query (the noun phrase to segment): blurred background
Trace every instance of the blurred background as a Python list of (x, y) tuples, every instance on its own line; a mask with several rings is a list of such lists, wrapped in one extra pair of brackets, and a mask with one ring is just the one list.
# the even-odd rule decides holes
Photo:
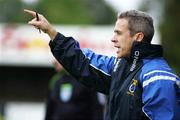
[(116, 20), (117, 13), (125, 10), (136, 9), (145, 11), (152, 15), (154, 19), (156, 32), (152, 43), (164, 45), (164, 54), (168, 61), (170, 66), (174, 69), (177, 75), (180, 75), (180, 53), (179, 43), (180, 35), (177, 31), (180, 31), (180, 18), (179, 9), (180, 1), (178, 0), (0, 0), (0, 75), (0, 120), (43, 120), (45, 112), (45, 100), (46, 102), (48, 84), (49, 80), (55, 72), (52, 66), (53, 55), (52, 56), (48, 46), (49, 38), (46, 34), (42, 33), (40, 34), (37, 29), (27, 25), (27, 22), (32, 18), (22, 12), (24, 8), (37, 11), (45, 16), (56, 29), (66, 35), (75, 37), (80, 43), (82, 47), (87, 47), (93, 49), (94, 51), (108, 55), (115, 55), (114, 50), (112, 47), (110, 40), (112, 36), (114, 24)]

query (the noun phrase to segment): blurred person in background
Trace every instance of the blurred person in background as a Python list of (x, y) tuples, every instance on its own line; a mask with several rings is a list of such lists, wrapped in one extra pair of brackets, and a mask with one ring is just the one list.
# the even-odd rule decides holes
[(50, 89), (48, 98), (46, 111), (45, 120), (103, 120), (103, 111), (104, 107), (101, 101), (98, 100), (103, 99), (103, 98), (98, 97), (99, 94), (95, 93), (97, 92), (92, 91), (76, 81), (71, 75), (67, 73), (63, 67), (55, 60), (52, 62), (57, 73), (53, 76), (51, 80), (49, 85)]
[(161, 45), (150, 44), (154, 35), (154, 26), (152, 17), (145, 12), (134, 10), (125, 11), (118, 15), (114, 30), (114, 34), (111, 41), (114, 43), (114, 47), (117, 48), (117, 57), (110, 57), (97, 54), (90, 50), (89, 49), (85, 50), (80, 49), (78, 42), (72, 37), (67, 37), (56, 31), (43, 15), (39, 15), (40, 18), (38, 22), (36, 18), (36, 12), (28, 10), (24, 11), (34, 17), (31, 21), (27, 23), (41, 29), (43, 31), (48, 34), (51, 39), (49, 44), (53, 55), (63, 66), (66, 70), (82, 83), (92, 89), (94, 89), (107, 95), (108, 97), (108, 102), (106, 116), (107, 120), (180, 120), (180, 80), (178, 76), (174, 74), (173, 70), (169, 66), (163, 56), (163, 49)]

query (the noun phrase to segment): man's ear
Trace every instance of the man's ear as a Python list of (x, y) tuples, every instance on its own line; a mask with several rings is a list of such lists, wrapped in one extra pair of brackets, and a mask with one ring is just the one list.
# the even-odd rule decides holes
[(135, 40), (139, 42), (141, 42), (142, 41), (144, 37), (144, 33), (143, 32), (139, 32), (135, 34)]

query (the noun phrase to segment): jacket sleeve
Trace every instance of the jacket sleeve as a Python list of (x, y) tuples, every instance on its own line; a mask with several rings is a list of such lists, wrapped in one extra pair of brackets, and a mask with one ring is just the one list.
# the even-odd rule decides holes
[(59, 33), (58, 33), (54, 40), (49, 43), (51, 50), (51, 51), (54, 56), (63, 66), (66, 70), (78, 80), (82, 83), (90, 88), (95, 89), (95, 90), (103, 93), (108, 94), (109, 89), (111, 81), (111, 72), (115, 59), (115, 57), (109, 57), (96, 54), (95, 55), (92, 51), (84, 50), (82, 51), (79, 46), (79, 43), (71, 37), (66, 37), (63, 35)]
[(176, 75), (169, 71), (159, 70), (153, 70), (147, 73), (142, 76), (142, 80), (143, 92), (142, 97), (144, 106), (143, 107), (143, 112), (152, 120), (180, 120), (180, 96), (180, 86), (179, 86), (176, 84), (180, 82), (179, 76), (178, 78)]

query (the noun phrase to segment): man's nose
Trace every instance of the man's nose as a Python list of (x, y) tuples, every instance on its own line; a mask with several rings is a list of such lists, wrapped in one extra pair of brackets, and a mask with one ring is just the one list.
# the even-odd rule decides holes
[(111, 42), (116, 42), (117, 40), (114, 35), (111, 40)]

